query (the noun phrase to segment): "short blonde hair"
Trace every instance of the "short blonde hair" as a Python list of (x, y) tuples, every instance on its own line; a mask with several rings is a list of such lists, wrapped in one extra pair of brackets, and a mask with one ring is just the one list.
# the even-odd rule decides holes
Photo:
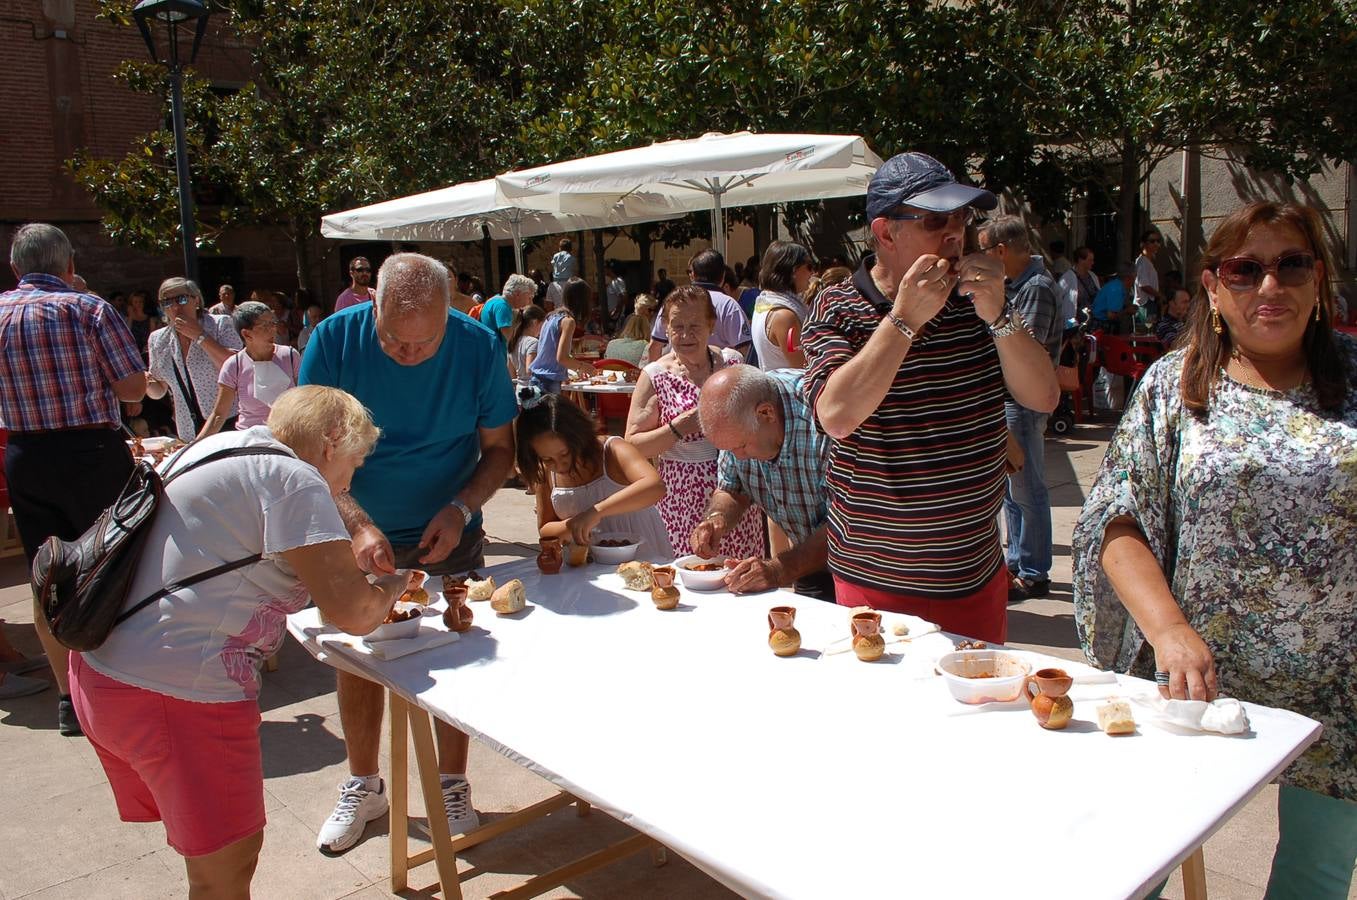
[(619, 340), (649, 341), (651, 334), (652, 322), (642, 314), (637, 313), (628, 317), (617, 336)]
[(327, 441), (333, 443), (338, 453), (365, 458), (370, 454), (381, 433), (372, 420), (370, 413), (355, 397), (340, 389), (316, 385), (306, 385), (287, 390), (273, 403), (267, 424), (274, 437), (306, 460), (320, 457)]

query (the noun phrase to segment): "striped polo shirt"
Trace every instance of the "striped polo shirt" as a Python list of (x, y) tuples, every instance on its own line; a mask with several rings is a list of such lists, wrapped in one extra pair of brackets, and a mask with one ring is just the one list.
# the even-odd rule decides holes
[[(827, 478), (831, 499), (828, 533), (830, 570), (845, 581), (876, 590), (942, 599), (959, 599), (978, 592), (1003, 564), (996, 521), (1005, 488), (1005, 388), (995, 343), (969, 300), (954, 293), (911, 347), (882, 403), (851, 435), (833, 444)], [(869, 254), (851, 279), (820, 292), (802, 332), (808, 367), (803, 385), (813, 408), (832, 373), (859, 353), (892, 305), (870, 278), (875, 259)]]

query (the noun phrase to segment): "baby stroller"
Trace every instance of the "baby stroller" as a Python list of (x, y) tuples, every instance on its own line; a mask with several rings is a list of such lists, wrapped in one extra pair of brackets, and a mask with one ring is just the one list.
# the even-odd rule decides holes
[(1055, 436), (1063, 436), (1071, 432), (1074, 426), (1079, 420), (1084, 394), (1079, 374), (1081, 369), (1080, 360), (1085, 342), (1082, 325), (1066, 329), (1062, 342), (1057, 373), (1060, 390), (1060, 399), (1057, 406), (1048, 419), (1048, 428)]

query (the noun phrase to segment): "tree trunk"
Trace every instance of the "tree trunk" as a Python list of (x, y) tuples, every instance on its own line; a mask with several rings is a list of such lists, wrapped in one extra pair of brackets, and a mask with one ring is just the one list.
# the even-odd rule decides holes
[(1138, 233), (1137, 211), (1140, 180), (1139, 173), (1139, 158), (1133, 141), (1129, 131), (1125, 131), (1122, 138), (1120, 183), (1118, 203), (1118, 227), (1121, 238), (1118, 247), (1118, 263), (1131, 262), (1138, 252), (1137, 241)]
[(592, 230), (594, 247), (596, 303), (596, 308), (600, 313), (600, 321), (604, 321), (606, 317), (606, 286), (604, 273), (605, 257), (604, 235), (601, 229)]
[(774, 209), (771, 205), (764, 204), (755, 207), (754, 228), (754, 255), (760, 262), (772, 238), (772, 226)]
[(649, 293), (654, 280), (653, 239), (650, 226), (646, 225), (630, 228), (630, 236), (637, 246), (639, 255), (639, 269), (644, 278), (640, 293)]
[(302, 229), (294, 228), (293, 232), (295, 236), (293, 241), (295, 254), (296, 273), (298, 289), (312, 293), (313, 279), (311, 249), (312, 235), (304, 233)]

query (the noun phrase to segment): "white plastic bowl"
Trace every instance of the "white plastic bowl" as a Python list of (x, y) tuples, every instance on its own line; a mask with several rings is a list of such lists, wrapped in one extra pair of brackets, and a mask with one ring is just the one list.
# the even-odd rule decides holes
[[(616, 565), (633, 560), (638, 553), (641, 541), (636, 535), (618, 532), (594, 533), (590, 547), (594, 561), (601, 564)], [(600, 542), (606, 540), (625, 540), (629, 542), (626, 546), (601, 546)]]
[[(363, 636), (363, 640), (369, 642), (409, 638), (416, 636), (419, 632), (423, 611), (427, 607), (420, 607), (421, 613), (403, 621), (383, 624), (379, 626), (371, 632)], [(398, 602), (396, 607), (407, 608), (412, 604)]]
[[(727, 557), (704, 558), (696, 555), (689, 555), (676, 560), (674, 565), (684, 586), (691, 590), (700, 591), (713, 591), (726, 590), (725, 577), (728, 571), (724, 566)], [(687, 567), (693, 565), (714, 564), (722, 565), (719, 569), (712, 571), (694, 571)]]
[(1030, 664), (1007, 652), (993, 649), (955, 651), (944, 654), (936, 665), (953, 697), (960, 702), (970, 704), (1014, 701), (1022, 696), (1024, 683), (1031, 670)]

